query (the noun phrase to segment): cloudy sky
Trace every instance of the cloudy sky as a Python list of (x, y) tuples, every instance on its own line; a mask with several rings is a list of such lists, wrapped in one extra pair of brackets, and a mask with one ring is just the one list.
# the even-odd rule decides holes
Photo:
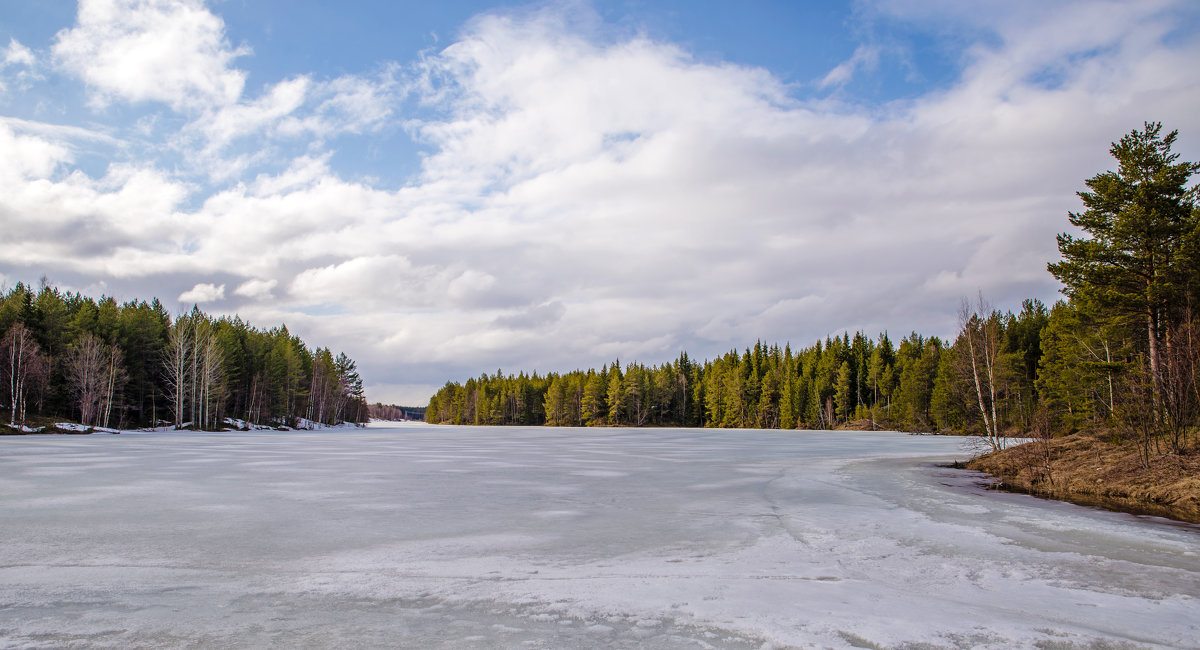
[(684, 350), (702, 359), (761, 340), (805, 344), (839, 331), (952, 334), (958, 301), (981, 290), (998, 307), (1015, 310), (1025, 297), (1054, 301), (1058, 288), (1045, 269), (1084, 179), (1112, 167), (1108, 144), (1150, 119), (1181, 131), (1178, 152), (1200, 160), (1200, 4), (1191, 0), (1120, 2), (869, 0), (834, 3), (672, 0), (573, 1), (526, 4), (352, 0), (47, 0), (0, 4), (0, 285), (46, 278), (63, 289), (124, 299), (158, 297), (175, 312), (197, 304), (210, 313), (241, 315), (263, 329), (283, 323), (311, 344), (344, 351), (359, 362), (371, 400), (422, 405), (437, 386), (489, 370), (568, 370), (620, 359), (665, 362)]

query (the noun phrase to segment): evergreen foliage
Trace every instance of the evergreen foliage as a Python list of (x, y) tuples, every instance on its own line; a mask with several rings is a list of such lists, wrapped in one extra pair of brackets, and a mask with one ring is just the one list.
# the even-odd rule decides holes
[(1047, 267), (1064, 285), (1070, 304), (1053, 312), (1047, 330), (1046, 360), (1037, 381), (1052, 415), (1068, 427), (1103, 424), (1119, 435), (1138, 439), (1147, 463), (1166, 437), (1170, 451), (1183, 452), (1187, 437), (1195, 431), (1200, 407), (1200, 344), (1196, 341), (1197, 317), (1194, 306), (1200, 298), (1200, 213), (1196, 205), (1197, 188), (1187, 186), (1200, 163), (1182, 161), (1171, 150), (1179, 134), (1175, 130), (1163, 136), (1161, 123), (1148, 123), (1112, 144), (1110, 152), (1118, 163), (1118, 170), (1103, 172), (1085, 181), (1090, 191), (1078, 192), (1086, 210), (1068, 215), (1071, 223), (1082, 230), (1084, 235), (1059, 234), (1058, 243), (1063, 260)]
[[(758, 342), (740, 352), (733, 350), (713, 360), (695, 364), (685, 352), (674, 361), (655, 366), (615, 361), (602, 368), (550, 374), (485, 374), (462, 383), (449, 382), (432, 397), (425, 413), (427, 422), (492, 425), (609, 426), (670, 426), (747, 428), (827, 429), (848, 425), (905, 430), (960, 429), (978, 426), (977, 414), (939, 406), (935, 396), (939, 376), (950, 372), (942, 361), (945, 345), (936, 337), (925, 337), (914, 333), (903, 339), (897, 351), (886, 332), (873, 339), (862, 333), (831, 338), (801, 350)], [(1028, 337), (1031, 317), (1046, 310), (1038, 303), (1029, 313), (996, 315), (1024, 335), (1010, 342), (1016, 354), (1037, 356), (1038, 337)], [(1022, 397), (1012, 390), (1001, 396), (1006, 414), (1016, 417), (1028, 410), (1010, 402)], [(514, 403), (521, 408), (502, 407)]]
[(364, 422), (368, 416), (362, 382), (352, 359), (323, 348), (312, 350), (283, 327), (263, 331), (252, 327), (237, 317), (214, 318), (197, 309), (173, 319), (158, 300), (117, 303), (111, 296), (96, 300), (78, 293), (63, 292), (44, 283), (37, 291), (21, 283), (0, 294), (0, 410), (7, 410), (11, 424), (22, 424), (30, 415), (75, 419), (88, 426), (137, 427), (166, 423), (210, 429), (221, 428), (226, 417), (263, 425), (296, 425), (301, 419), (317, 423)]
[[(1070, 222), (1087, 233), (1082, 238), (1063, 233), (1057, 239), (1063, 261), (1047, 265), (1050, 272), (1062, 282), (1075, 307), (1090, 319), (1124, 331), (1144, 359), (1156, 410), (1161, 405), (1167, 349), (1172, 334), (1191, 318), (1190, 294), (1196, 289), (1200, 215), (1194, 205), (1196, 189), (1186, 187), (1191, 176), (1200, 170), (1200, 163), (1178, 161), (1180, 155), (1170, 152), (1178, 134), (1175, 130), (1163, 137), (1161, 123), (1146, 123), (1142, 131), (1133, 131), (1111, 146), (1110, 152), (1118, 163), (1118, 171), (1106, 171), (1085, 181), (1090, 191), (1078, 193), (1087, 210), (1069, 215)], [(1132, 336), (1140, 328), (1142, 337)]]

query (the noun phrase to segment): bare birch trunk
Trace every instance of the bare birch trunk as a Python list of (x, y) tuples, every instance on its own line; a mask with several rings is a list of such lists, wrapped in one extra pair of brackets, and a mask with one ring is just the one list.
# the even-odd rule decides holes
[[(985, 438), (993, 451), (997, 451), (1003, 447), (999, 434), (996, 407), (996, 385), (995, 366), (999, 343), (999, 335), (990, 319), (989, 310), (980, 293), (974, 313), (966, 299), (961, 302), (959, 313), (961, 335), (966, 341), (971, 374), (978, 406), (984, 426)], [(981, 372), (986, 374), (986, 378), (981, 377)]]
[(188, 370), (192, 355), (190, 323), (185, 315), (177, 319), (168, 331), (168, 343), (165, 351), (164, 366), (167, 382), (172, 392), (172, 405), (176, 429), (182, 428), (187, 406), (187, 390), (189, 378)]
[(25, 399), (28, 390), (28, 381), (30, 373), (36, 369), (41, 360), (40, 347), (34, 339), (31, 331), (20, 321), (11, 326), (0, 345), (7, 353), (10, 400), (10, 424), (16, 426), (19, 422), (23, 426), (26, 418)]

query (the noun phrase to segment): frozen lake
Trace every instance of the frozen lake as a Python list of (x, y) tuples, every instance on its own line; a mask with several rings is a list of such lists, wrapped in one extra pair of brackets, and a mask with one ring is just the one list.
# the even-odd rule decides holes
[(0, 437), (0, 647), (135, 646), (419, 647), (423, 648), (572, 647), (720, 648), (803, 647), (1200, 647), (1200, 528), (981, 490), (967, 473), (936, 466), (966, 456), (961, 439), (884, 433), (430, 427), (407, 426), (324, 432)]

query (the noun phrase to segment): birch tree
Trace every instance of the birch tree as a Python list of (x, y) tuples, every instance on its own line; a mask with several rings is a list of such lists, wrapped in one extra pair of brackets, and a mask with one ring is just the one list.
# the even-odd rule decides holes
[(106, 370), (106, 347), (99, 339), (89, 332), (84, 332), (69, 350), (65, 358), (68, 382), (80, 413), (80, 422), (86, 426), (94, 426), (97, 422), (97, 411), (107, 387), (108, 381)]
[(164, 353), (163, 365), (164, 369), (164, 379), (170, 395), (170, 402), (174, 418), (174, 425), (177, 429), (183, 426), (188, 403), (190, 370), (194, 355), (192, 340), (192, 321), (185, 316), (181, 316), (168, 328), (168, 338)]
[(26, 406), (28, 393), (39, 381), (44, 385), (47, 374), (47, 364), (31, 330), (19, 321), (11, 326), (0, 343), (0, 351), (3, 355), (4, 369), (8, 387), (10, 410), (10, 426), (24, 425), (27, 411)]
[(996, 408), (997, 394), (997, 361), (1000, 351), (1001, 335), (999, 318), (990, 308), (980, 292), (974, 311), (965, 298), (962, 302), (959, 310), (960, 342), (963, 346), (963, 364), (969, 371), (969, 377), (974, 389), (974, 394), (983, 423), (985, 439), (993, 451), (1004, 448), (1003, 439), (1000, 434)]
[(197, 352), (194, 356), (198, 358), (195, 382), (199, 387), (196, 408), (200, 412), (199, 424), (200, 428), (212, 428), (218, 425), (217, 420), (220, 416), (220, 405), (224, 399), (223, 366), (223, 356), (211, 327), (204, 327), (198, 342)]
[(105, 385), (99, 422), (101, 427), (109, 427), (111, 423), (111, 417), (114, 403), (116, 396), (124, 386), (128, 378), (122, 354), (119, 347), (115, 345), (108, 345), (106, 355), (106, 366), (104, 370), (105, 378)]

